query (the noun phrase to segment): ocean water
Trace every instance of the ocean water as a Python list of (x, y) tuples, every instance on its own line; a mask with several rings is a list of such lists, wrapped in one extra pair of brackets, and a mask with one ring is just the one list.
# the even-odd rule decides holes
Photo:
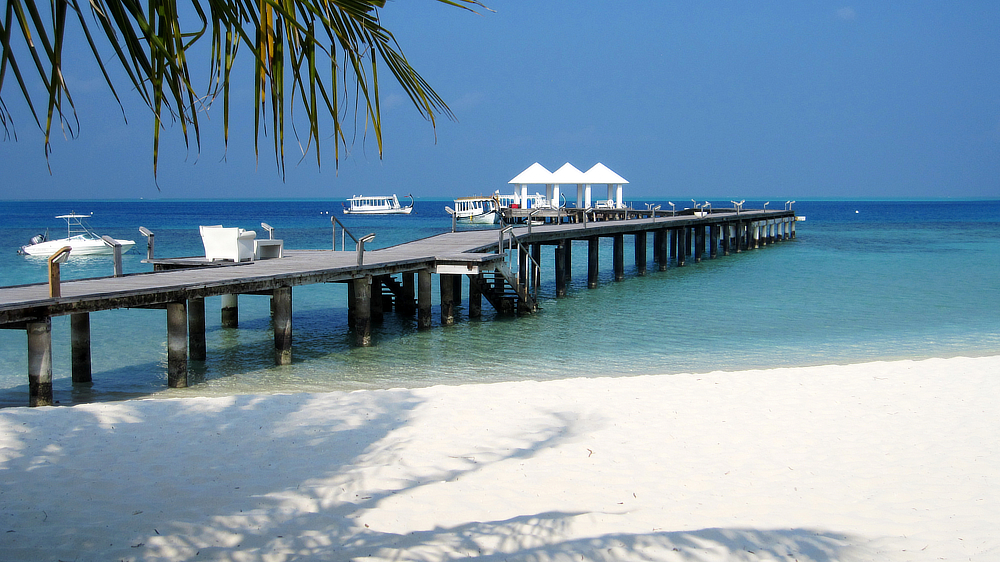
[[(417, 332), (414, 319), (390, 313), (374, 329), (374, 347), (356, 348), (346, 322), (346, 285), (336, 284), (296, 287), (293, 291), (293, 365), (275, 367), (267, 297), (240, 296), (240, 329), (221, 329), (218, 298), (206, 300), (208, 360), (189, 362), (189, 389), (166, 388), (166, 318), (160, 310), (123, 310), (91, 313), (94, 383), (80, 386), (70, 383), (69, 317), (53, 318), (54, 399), (61, 404), (144, 398), (409, 387), (532, 379), (702, 372), (934, 357), (995, 355), (1000, 352), (1000, 201), (800, 201), (794, 209), (808, 220), (797, 223), (797, 239), (756, 250), (656, 272), (649, 252), (650, 271), (643, 277), (635, 275), (630, 237), (626, 237), (626, 279), (612, 280), (610, 239), (601, 243), (601, 285), (587, 289), (586, 242), (575, 243), (569, 296), (555, 299), (551, 247), (542, 248), (543, 284), (540, 314), (519, 318), (496, 317), (485, 300), (483, 319), (469, 320), (462, 306), (456, 325)], [(291, 249), (331, 247), (330, 213), (335, 214), (357, 235), (376, 233), (371, 249), (445, 232), (451, 227), (442, 201), (418, 200), (413, 216), (343, 217), (341, 201), (319, 201), (0, 201), (0, 286), (46, 282), (45, 259), (16, 255), (16, 249), (47, 228), (54, 238), (66, 229), (54, 216), (72, 211), (93, 213), (92, 225), (98, 233), (137, 240), (136, 248), (124, 256), (125, 273), (148, 271), (140, 225), (154, 231), (158, 258), (203, 254), (197, 226), (205, 223), (256, 229), (264, 237), (260, 222), (268, 222)], [(0, 407), (27, 405), (27, 338), (22, 330), (0, 330)], [(110, 257), (74, 257), (61, 268), (64, 279), (112, 275)], [(761, 208), (761, 202), (748, 202), (746, 208)]]

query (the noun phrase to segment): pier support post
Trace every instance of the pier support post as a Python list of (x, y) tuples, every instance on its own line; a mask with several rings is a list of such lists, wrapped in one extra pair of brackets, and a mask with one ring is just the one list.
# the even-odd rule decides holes
[(661, 230), (655, 230), (653, 236), (653, 254), (654, 262), (658, 267), (661, 263), (660, 247), (662, 243), (663, 231)]
[(482, 282), (482, 274), (478, 274), (476, 275), (469, 275), (469, 297), (468, 314), (470, 318), (477, 318), (481, 317), (482, 298), (481, 284)]
[(723, 256), (730, 256), (730, 250), (732, 234), (732, 228), (731, 223), (725, 223), (721, 226), (722, 238), (722, 252)]
[(187, 370), (188, 362), (187, 311), (186, 302), (175, 302), (166, 304), (167, 320), (167, 366), (168, 388), (185, 388), (188, 384)]
[(715, 259), (718, 255), (719, 240), (721, 227), (719, 224), (713, 224), (709, 226), (710, 230), (709, 246), (710, 244), (709, 254), (711, 259)]
[(72, 383), (92, 383), (91, 331), (90, 317), (89, 313), (77, 313), (71, 315), (71, 347)]
[(658, 257), (658, 267), (659, 271), (666, 271), (668, 266), (669, 246), (669, 231), (665, 229), (657, 231), (659, 235), (659, 242), (654, 242), (655, 251)]
[(613, 237), (613, 259), (614, 277), (615, 281), (622, 281), (624, 278), (624, 234), (615, 234)]
[(26, 327), (28, 354), (29, 406), (48, 406), (53, 404), (52, 371), (51, 319), (47, 317), (41, 321), (28, 323)]
[(556, 292), (557, 297), (565, 297), (567, 293), (566, 267), (565, 254), (566, 240), (560, 240), (555, 248), (554, 255), (554, 260)]
[(463, 276), (461, 275), (453, 275), (453, 307), (457, 307), (461, 306), (462, 302)]
[(572, 239), (566, 239), (564, 247), (564, 272), (567, 288), (572, 281)]
[(646, 231), (640, 231), (635, 234), (634, 242), (637, 276), (643, 276), (646, 274), (647, 262), (647, 236)]
[(797, 218), (793, 216), (790, 222), (790, 233), (791, 239), (795, 239), (795, 235), (796, 233), (795, 229)]
[(541, 265), (541, 244), (537, 243), (532, 245), (531, 246), (531, 253), (534, 260), (537, 264)]
[(415, 285), (413, 272), (405, 272), (401, 275), (402, 279), (403, 296), (397, 300), (397, 312), (411, 317), (415, 311)]
[(371, 326), (372, 276), (368, 275), (354, 280), (355, 319), (354, 325), (356, 344), (361, 347), (367, 347), (372, 345)]
[(347, 301), (348, 307), (347, 318), (348, 328), (353, 329), (355, 325), (356, 313), (356, 307), (354, 279), (350, 279), (346, 281), (347, 289)]
[(229, 294), (221, 296), (221, 326), (224, 328), (238, 328), (239, 321), (238, 306), (238, 295), (234, 294)]
[(206, 330), (206, 311), (204, 298), (198, 297), (188, 298), (188, 313), (189, 347), (189, 359), (193, 360), (204, 361), (207, 357)]
[(678, 252), (679, 233), (681, 229), (670, 229), (669, 251), (669, 255), (670, 259), (676, 259)]
[(687, 228), (676, 229), (677, 240), (676, 261), (676, 265), (679, 267), (685, 265), (688, 244), (686, 240)]
[(274, 288), (272, 295), (272, 308), (273, 312), (272, 323), (274, 337), (275, 365), (288, 365), (292, 363), (292, 286)]
[(372, 322), (380, 323), (384, 320), (382, 296), (382, 280), (380, 276), (371, 276), (370, 299), (370, 317)]
[(744, 242), (745, 238), (744, 233), (744, 226), (745, 226), (743, 221), (737, 221), (735, 227), (734, 244), (736, 253), (741, 253), (744, 248)]
[(599, 275), (599, 237), (592, 237), (588, 239), (588, 288), (592, 289), (598, 287)]
[(440, 296), (441, 302), (440, 306), (441, 322), (442, 326), (453, 325), (455, 321), (454, 298), (454, 283), (455, 275), (447, 274), (439, 274), (439, 280)]
[(700, 263), (703, 254), (705, 229), (704, 225), (699, 225), (694, 228), (693, 238), (694, 240), (694, 257), (695, 263)]
[(431, 272), (427, 270), (422, 270), (417, 273), (418, 281), (418, 307), (417, 316), (418, 314), (417, 325), (418, 329), (429, 329), (432, 324), (431, 297), (432, 285)]

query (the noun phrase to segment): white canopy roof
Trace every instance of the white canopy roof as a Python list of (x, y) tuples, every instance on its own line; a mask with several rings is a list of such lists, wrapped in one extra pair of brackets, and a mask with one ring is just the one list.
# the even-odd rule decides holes
[(600, 184), (604, 183), (609, 184), (627, 184), (629, 182), (616, 173), (605, 166), (601, 163), (597, 163), (584, 174), (586, 181), (582, 183)]
[(552, 183), (551, 179), (552, 173), (540, 164), (536, 162), (508, 182), (510, 184), (547, 184)]
[(557, 184), (582, 184), (589, 183), (585, 174), (571, 164), (567, 163), (551, 174), (550, 183)]

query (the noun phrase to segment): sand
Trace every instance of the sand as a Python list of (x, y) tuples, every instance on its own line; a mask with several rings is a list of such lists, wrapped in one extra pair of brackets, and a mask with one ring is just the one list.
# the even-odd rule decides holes
[(526, 382), (360, 392), (150, 400), (0, 411), (0, 560), (426, 560), (707, 561), (1000, 560), (1000, 357), (939, 359), (737, 372)]

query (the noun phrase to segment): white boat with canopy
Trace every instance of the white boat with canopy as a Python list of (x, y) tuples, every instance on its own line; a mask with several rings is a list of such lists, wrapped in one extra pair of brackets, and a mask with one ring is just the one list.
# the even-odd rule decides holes
[(455, 207), (454, 212), (456, 220), (462, 222), (468, 222), (474, 224), (494, 224), (498, 222), (499, 218), (499, 203), (495, 197), (466, 197), (458, 198), (454, 200)]
[(355, 196), (347, 200), (348, 205), (344, 209), (344, 214), (410, 214), (413, 209), (413, 200), (412, 195), (405, 196), (411, 199), (409, 206), (401, 206), (395, 194), (389, 196), (365, 196), (361, 195)]
[[(48, 240), (48, 232), (34, 236), (28, 244), (20, 248), (19, 253), (27, 255), (38, 255), (49, 256), (67, 245), (71, 248), (70, 256), (83, 255), (110, 255), (114, 253), (114, 248), (105, 242), (100, 235), (94, 233), (85, 221), (92, 217), (92, 213), (87, 215), (72, 213), (58, 216), (54, 218), (63, 219), (67, 222), (67, 238)], [(129, 251), (136, 243), (132, 240), (114, 240), (121, 245), (122, 252)]]

